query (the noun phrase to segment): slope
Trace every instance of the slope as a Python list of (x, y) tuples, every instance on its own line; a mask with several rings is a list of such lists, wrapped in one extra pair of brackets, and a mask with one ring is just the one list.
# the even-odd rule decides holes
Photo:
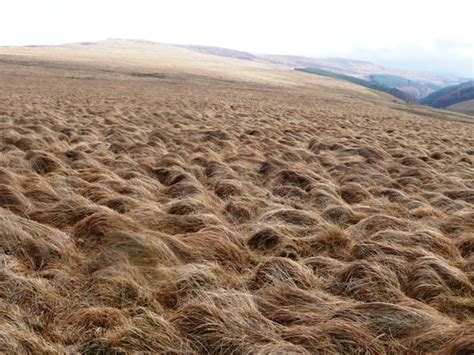
[(274, 64), (292, 68), (315, 68), (365, 80), (370, 82), (375, 76), (374, 84), (377, 79), (383, 79), (385, 83), (389, 77), (401, 79), (403, 81), (403, 85), (399, 82), (391, 87), (404, 92), (418, 99), (426, 96), (435, 91), (444, 87), (460, 83), (462, 79), (453, 75), (445, 75), (414, 72), (385, 67), (366, 61), (343, 58), (318, 58), (290, 55), (258, 54), (217, 47), (201, 46), (182, 46), (199, 52), (224, 57), (228, 57), (257, 62)]
[(474, 99), (472, 100), (463, 101), (461, 102), (447, 107), (448, 110), (459, 112), (474, 116)]
[(328, 77), (344, 80), (365, 87), (375, 90), (387, 93), (396, 97), (408, 103), (412, 103), (416, 102), (416, 98), (412, 96), (405, 92), (399, 90), (391, 84), (380, 83), (376, 81), (371, 82), (361, 79), (354, 77), (316, 68), (297, 68), (296, 70), (318, 75)]
[(444, 108), (461, 102), (470, 100), (474, 99), (474, 81), (467, 81), (469, 82), (462, 83), (458, 85), (452, 86), (447, 87), (435, 92), (420, 101), (423, 104), (437, 108)]
[(188, 51), (124, 42), (3, 50), (0, 60), (0, 354), (126, 354), (130, 353), (183, 354), (446, 353), (470, 354), (474, 346), (473, 316), (474, 276), (473, 239), (473, 120), (469, 116), (389, 101), (369, 90), (328, 78), (260, 65), (240, 65), (203, 56), (189, 57)]
[(298, 73), (288, 68), (282, 68), (278, 66), (199, 53), (182, 47), (145, 41), (116, 39), (110, 39), (106, 41), (78, 43), (56, 46), (4, 47), (0, 48), (0, 59), (10, 63), (19, 63), (27, 58), (30, 66), (36, 60), (36, 65), (42, 66), (63, 65), (70, 67), (74, 65), (93, 65), (100, 68), (103, 74), (111, 70), (120, 72), (125, 75), (129, 75), (136, 71), (146, 74), (188, 74), (202, 76), (220, 77), (226, 80), (242, 81), (275, 85), (287, 85), (310, 86), (315, 90), (326, 91), (344, 91), (376, 98), (388, 98), (373, 91), (352, 84), (325, 78), (312, 77)]

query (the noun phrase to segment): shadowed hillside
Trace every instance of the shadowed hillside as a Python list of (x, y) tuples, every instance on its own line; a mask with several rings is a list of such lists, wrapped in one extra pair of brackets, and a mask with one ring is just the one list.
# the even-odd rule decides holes
[(15, 354), (122, 354), (126, 353), (211, 354), (419, 353), (468, 354), (474, 350), (474, 237), (474, 121), (468, 116), (394, 102), (391, 96), (342, 81), (274, 66), (225, 58), (144, 42), (109, 41), (59, 47), (0, 48), (0, 352)]
[(446, 108), (452, 105), (462, 102), (472, 100), (474, 99), (474, 81), (470, 81), (458, 85), (447, 87), (433, 93), (422, 100), (421, 99), (421, 103), (432, 107), (439, 108)]

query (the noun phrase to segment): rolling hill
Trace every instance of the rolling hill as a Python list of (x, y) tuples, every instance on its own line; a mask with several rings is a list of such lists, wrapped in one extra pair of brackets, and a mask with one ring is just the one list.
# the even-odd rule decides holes
[(439, 82), (430, 82), (410, 79), (402, 76), (389, 74), (372, 74), (368, 76), (367, 80), (372, 83), (385, 87), (394, 88), (398, 90), (406, 93), (411, 96), (415, 100), (419, 100), (424, 97), (448, 84), (450, 82), (444, 82), (440, 84)]
[(323, 76), (330, 77), (347, 81), (365, 87), (378, 91), (384, 92), (403, 100), (408, 103), (413, 103), (417, 102), (416, 98), (411, 95), (407, 93), (397, 89), (394, 84), (394, 78), (397, 78), (397, 82), (403, 81), (407, 81), (407, 79), (403, 79), (399, 77), (395, 77), (391, 76), (389, 82), (385, 76), (383, 80), (378, 80), (368, 81), (354, 77), (346, 75), (336, 73), (316, 68), (297, 68), (297, 70)]
[[(90, 64), (94, 64), (94, 75), (106, 76), (109, 71), (120, 73), (124, 77), (141, 75), (155, 76), (166, 75), (170, 76), (191, 75), (199, 77), (218, 77), (224, 80), (239, 82), (243, 81), (271, 85), (288, 85), (304, 87), (310, 87), (321, 92), (334, 92), (355, 94), (375, 98), (384, 97), (377, 92), (349, 83), (322, 77), (305, 75), (290, 68), (276, 65), (207, 54), (179, 46), (139, 40), (115, 39), (109, 39), (104, 41), (92, 42), (74, 43), (56, 46), (0, 47), (0, 62), (13, 65), (22, 65), (28, 68), (58, 67), (65, 68), (73, 68)], [(100, 68), (98, 74), (96, 68)]]
[(439, 108), (445, 108), (465, 101), (474, 100), (474, 81), (469, 81), (455, 86), (450, 86), (437, 91), (424, 98), (420, 101), (421, 103), (432, 107)]
[(413, 72), (384, 67), (370, 62), (352, 59), (336, 58), (315, 58), (302, 56), (288, 55), (259, 54), (217, 47), (201, 46), (182, 46), (201, 53), (263, 63), (274, 64), (292, 68), (314, 68), (352, 77), (353, 77), (385, 86), (390, 82), (390, 87), (404, 92), (418, 100), (444, 87), (461, 83), (463, 79), (453, 75), (448, 75), (432, 74)]

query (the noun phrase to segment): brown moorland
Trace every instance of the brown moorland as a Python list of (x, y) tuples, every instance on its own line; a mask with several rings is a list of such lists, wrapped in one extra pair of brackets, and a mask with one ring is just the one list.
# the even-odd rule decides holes
[(304, 354), (321, 353), (440, 353), (465, 354), (474, 353), (474, 120), (468, 116), (399, 103), (388, 97), (351, 84), (272, 66), (198, 54), (181, 48), (139, 42), (111, 41), (60, 47), (0, 48), (0, 353), (53, 353), (117, 354), (139, 352), (179, 354), (206, 353)]

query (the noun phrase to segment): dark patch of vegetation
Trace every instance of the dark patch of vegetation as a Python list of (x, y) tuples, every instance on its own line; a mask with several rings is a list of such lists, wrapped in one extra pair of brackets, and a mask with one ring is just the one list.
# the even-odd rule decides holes
[(134, 73), (130, 73), (131, 76), (147, 78), (164, 78), (166, 77), (165, 74), (161, 73), (142, 73), (136, 72)]

